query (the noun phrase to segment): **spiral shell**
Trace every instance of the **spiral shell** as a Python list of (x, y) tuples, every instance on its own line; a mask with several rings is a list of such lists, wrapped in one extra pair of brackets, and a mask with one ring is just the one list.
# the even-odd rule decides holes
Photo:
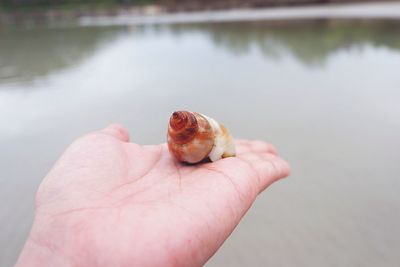
[(170, 153), (180, 161), (188, 163), (197, 163), (207, 159), (214, 161), (226, 157), (235, 156), (235, 150), (232, 138), (226, 128), (213, 119), (199, 113), (187, 111), (175, 111), (172, 115), (169, 122), (167, 140)]

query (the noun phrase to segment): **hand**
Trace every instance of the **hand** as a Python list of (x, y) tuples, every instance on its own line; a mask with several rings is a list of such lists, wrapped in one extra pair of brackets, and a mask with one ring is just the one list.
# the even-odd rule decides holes
[(103, 130), (84, 136), (76, 141), (68, 148), (45, 178), (39, 188), (36, 199), (36, 213), (32, 230), (18, 261), (17, 266), (201, 266), (212, 256), (227, 238), (252, 204), (259, 193), (275, 181), (288, 175), (290, 170), (288, 164), (277, 155), (275, 149), (269, 144), (259, 141), (236, 140), (237, 157), (227, 158), (211, 163), (205, 163), (191, 166), (182, 164), (171, 158), (166, 145), (142, 146), (128, 142), (128, 133), (122, 126), (112, 125)]

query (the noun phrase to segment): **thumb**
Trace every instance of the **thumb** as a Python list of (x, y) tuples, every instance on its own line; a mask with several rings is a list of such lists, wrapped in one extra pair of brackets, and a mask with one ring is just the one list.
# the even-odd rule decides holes
[(119, 124), (112, 124), (107, 127), (101, 130), (100, 132), (111, 136), (121, 141), (125, 142), (129, 142), (129, 133), (127, 129), (121, 125)]

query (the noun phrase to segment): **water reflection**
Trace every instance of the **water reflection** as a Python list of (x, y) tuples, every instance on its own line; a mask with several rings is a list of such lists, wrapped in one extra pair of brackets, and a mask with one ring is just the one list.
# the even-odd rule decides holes
[(108, 42), (113, 40), (124, 30), (115, 28), (47, 28), (43, 27), (35, 28), (8, 28), (0, 29), (0, 82), (21, 81), (30, 81), (34, 79), (78, 64), (83, 60), (94, 54), (97, 50)]
[(232, 52), (237, 55), (249, 53), (252, 48), (257, 47), (268, 58), (279, 58), (289, 53), (293, 55), (304, 64), (311, 65), (324, 63), (330, 55), (341, 50), (352, 49), (360, 49), (367, 45), (392, 49), (396, 50), (400, 49), (400, 21), (353, 21), (331, 20), (296, 21), (266, 22), (233, 23), (201, 25), (177, 25), (170, 28), (172, 32), (178, 35), (183, 34), (189, 31), (201, 32), (209, 36), (215, 45)]
[[(330, 55), (341, 50), (352, 49), (361, 49), (366, 46), (382, 47), (396, 50), (400, 50), (400, 23), (396, 21), (347, 21), (320, 20), (316, 21), (262, 22), (205, 24), (195, 25), (149, 26), (138, 27), (133, 31), (137, 38), (151, 32), (159, 34), (166, 34), (171, 33), (177, 37), (192, 32), (202, 34), (210, 38), (213, 44), (238, 56), (247, 54), (254, 48), (259, 49), (266, 58), (278, 60), (290, 53), (306, 66), (320, 65), (324, 63)], [(0, 32), (0, 83), (15, 81), (28, 81), (75, 65), (92, 55), (101, 47), (127, 33), (127, 27), (107, 27), (101, 28), (94, 27), (90, 28), (62, 28), (4, 29)]]
[[(400, 121), (399, 90), (400, 80), (399, 23), (384, 21), (374, 22), (312, 21), (306, 22), (247, 23), (142, 27), (8, 30), (0, 32), (1, 68), (14, 68), (12, 75), (3, 75), (0, 92), (0, 195), (4, 203), (19, 203), (14, 205), (0, 205), (0, 266), (12, 266), (28, 233), (33, 214), (35, 191), (42, 178), (66, 146), (78, 136), (113, 122), (123, 123), (131, 132), (132, 141), (142, 144), (164, 142), (165, 126), (171, 111), (183, 108), (204, 112), (223, 121), (236, 137), (263, 139), (273, 142), (293, 166), (293, 176), (281, 182), (259, 198), (255, 206), (211, 262), (210, 266), (396, 266), (399, 262), (398, 243), (400, 217), (397, 212), (400, 208), (399, 151)], [(44, 82), (25, 83), (31, 79)]]

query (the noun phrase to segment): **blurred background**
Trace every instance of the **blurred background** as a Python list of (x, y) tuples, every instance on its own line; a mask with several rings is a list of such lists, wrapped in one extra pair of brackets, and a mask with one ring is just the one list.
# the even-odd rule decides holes
[(261, 195), (232, 235), (206, 266), (400, 266), (400, 38), (400, 1), (380, 2), (320, 0), (183, 1), (175, 0), (155, 1), (1, 0), (0, 8), (0, 266), (13, 266), (29, 232), (33, 217), (35, 192), (42, 179), (68, 144), (85, 133), (102, 128), (113, 122), (119, 122), (130, 130), (132, 140), (140, 144), (160, 143), (165, 141), (167, 120), (174, 110), (185, 109), (201, 112), (222, 121), (236, 137), (265, 140), (274, 144), (293, 169), (291, 177), (273, 185)]

